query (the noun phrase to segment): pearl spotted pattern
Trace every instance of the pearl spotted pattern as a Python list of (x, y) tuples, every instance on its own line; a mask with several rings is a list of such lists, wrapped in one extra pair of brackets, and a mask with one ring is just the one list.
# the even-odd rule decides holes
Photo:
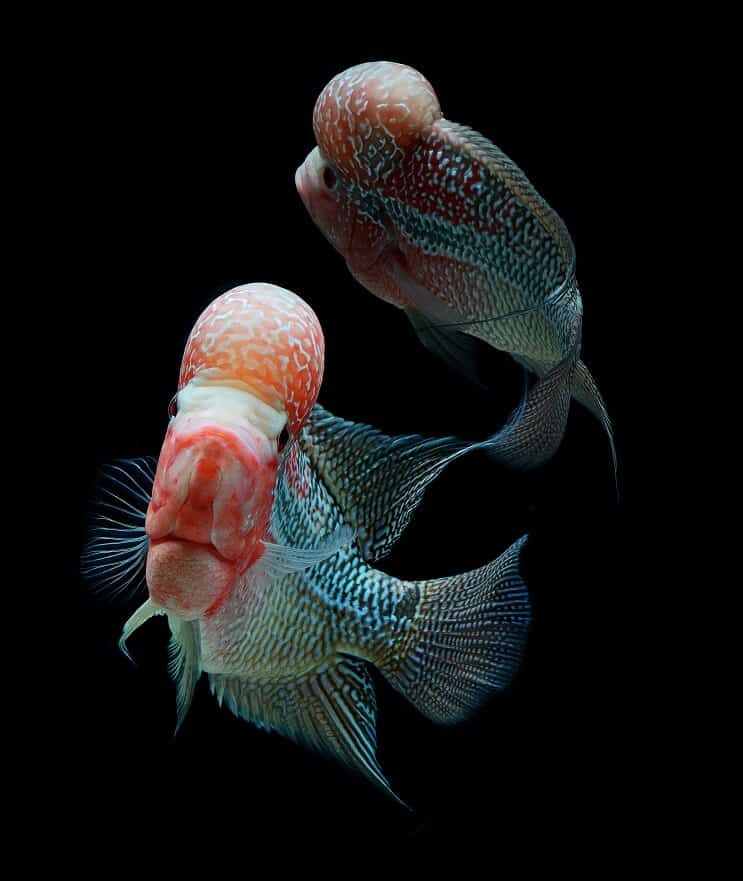
[(197, 376), (228, 384), (235, 381), (245, 384), (267, 405), (287, 413), (289, 430), (294, 434), (298, 431), (315, 402), (321, 385), (324, 365), (324, 337), (318, 320), (312, 309), (294, 293), (274, 285), (257, 283), (236, 287), (213, 301), (199, 317), (186, 344), (179, 380), (179, 391)]
[(345, 258), (350, 272), (370, 292), (407, 312), (423, 344), (472, 377), (471, 346), (460, 342), (464, 333), (508, 354), (547, 385), (528, 397), (519, 426), (503, 437), (497, 460), (512, 467), (532, 468), (551, 458), (561, 442), (572, 396), (588, 407), (600, 421), (608, 437), (616, 470), (616, 456), (609, 417), (595, 382), (579, 358), (582, 339), (582, 301), (575, 274), (575, 248), (565, 224), (511, 159), (483, 135), (445, 118), (431, 84), (418, 71), (398, 63), (381, 61), (357, 65), (332, 78), (315, 104), (313, 124), (317, 145), (297, 174), (297, 187), (315, 222)]

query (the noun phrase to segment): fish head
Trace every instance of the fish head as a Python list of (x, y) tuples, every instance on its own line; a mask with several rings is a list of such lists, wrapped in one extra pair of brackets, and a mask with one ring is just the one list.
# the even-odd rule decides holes
[(323, 90), (315, 104), (313, 126), (317, 144), (297, 171), (295, 178), (296, 187), (310, 215), (329, 241), (346, 259), (352, 271), (365, 272), (375, 263), (396, 234), (388, 210), (388, 197), (395, 195), (405, 172), (405, 164), (428, 129), (441, 115), (437, 98), (432, 88), (421, 74), (409, 67), (391, 62), (371, 62), (352, 67), (333, 78)]
[[(187, 619), (202, 615), (229, 592), (242, 571), (249, 565), (267, 528), (278, 461), (274, 430), (265, 433), (249, 424), (229, 420), (226, 415), (242, 392), (201, 385), (197, 382), (179, 392), (179, 410), (168, 429), (158, 463), (145, 525), (149, 541), (146, 575), (151, 597), (158, 605)], [(276, 411), (273, 425), (280, 431), (281, 415)]]
[(145, 526), (149, 541), (146, 574), (151, 600), (159, 607), (186, 620), (198, 618), (222, 605), (242, 575), (259, 558), (269, 526), (281, 450), (287, 441), (298, 434), (318, 395), (324, 363), (324, 341), (318, 320), (310, 308), (296, 295), (271, 285), (246, 285), (223, 294), (204, 311), (189, 337), (181, 369), (177, 400), (160, 454)]

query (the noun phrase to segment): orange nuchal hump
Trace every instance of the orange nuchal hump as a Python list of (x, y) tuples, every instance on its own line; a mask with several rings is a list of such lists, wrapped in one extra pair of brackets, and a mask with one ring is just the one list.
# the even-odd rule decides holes
[(393, 62), (370, 62), (350, 68), (332, 79), (322, 92), (315, 105), (313, 121), (314, 133), (321, 152), (341, 170), (358, 177), (377, 176), (384, 173), (442, 114), (436, 94), (428, 81), (413, 68)]
[(197, 375), (215, 382), (243, 383), (262, 401), (275, 409), (286, 411), (289, 431), (298, 431), (315, 402), (321, 385), (324, 363), (324, 339), (319, 322), (314, 312), (301, 298), (289, 291), (269, 284), (251, 284), (234, 288), (213, 301), (198, 319), (187, 342), (180, 373), (179, 391)]

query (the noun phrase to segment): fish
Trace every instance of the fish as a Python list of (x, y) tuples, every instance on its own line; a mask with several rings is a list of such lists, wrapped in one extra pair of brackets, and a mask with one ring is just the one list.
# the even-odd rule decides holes
[(566, 225), (535, 189), (518, 166), (482, 134), (444, 118), (436, 93), (424, 75), (404, 64), (380, 61), (356, 65), (335, 76), (323, 89), (314, 107), (313, 126), (316, 144), (294, 175), (296, 188), (313, 221), (344, 259), (353, 277), (372, 294), (405, 311), (421, 343), (471, 380), (483, 386), (478, 347), (486, 344), (509, 354), (535, 381), (522, 406), (517, 427), (502, 433), (491, 449), (493, 459), (516, 469), (534, 468), (550, 460), (562, 442), (572, 397), (586, 407), (601, 423), (609, 440), (616, 482), (617, 458), (611, 421), (597, 385), (580, 357), (583, 305), (577, 282), (575, 249)]
[(401, 580), (376, 568), (410, 523), (428, 485), (454, 460), (489, 443), (414, 435), (390, 436), (368, 425), (338, 418), (317, 403), (324, 367), (324, 338), (317, 316), (297, 294), (269, 284), (240, 285), (216, 298), (199, 317), (187, 341), (160, 458), (121, 460), (103, 469), (97, 513), (83, 555), (83, 573), (98, 589), (129, 596), (147, 589), (147, 598), (124, 623), (120, 644), (123, 651), (133, 632), (154, 616), (165, 615), (170, 629), (170, 669), (176, 688), (176, 732), (186, 716), (198, 681), (205, 674), (218, 703), (245, 720), (325, 754), (371, 781), (399, 802), (376, 757), (376, 699), (372, 667), (428, 718), (445, 725), (464, 720), (512, 681), (524, 654), (531, 614), (527, 587), (519, 571), (525, 535), (488, 564), (464, 573), (424, 580)]

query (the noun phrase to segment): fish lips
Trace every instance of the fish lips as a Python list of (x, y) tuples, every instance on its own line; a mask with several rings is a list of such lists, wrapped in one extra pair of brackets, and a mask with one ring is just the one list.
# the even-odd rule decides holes
[(221, 556), (214, 546), (171, 537), (150, 542), (146, 565), (146, 575), (149, 592), (152, 599), (159, 607), (185, 620), (193, 620), (203, 615), (229, 594), (238, 576), (236, 561), (231, 561)]
[(295, 173), (295, 186), (300, 197), (306, 209), (314, 221), (318, 223), (313, 185), (308, 167), (311, 155), (298, 167)]

